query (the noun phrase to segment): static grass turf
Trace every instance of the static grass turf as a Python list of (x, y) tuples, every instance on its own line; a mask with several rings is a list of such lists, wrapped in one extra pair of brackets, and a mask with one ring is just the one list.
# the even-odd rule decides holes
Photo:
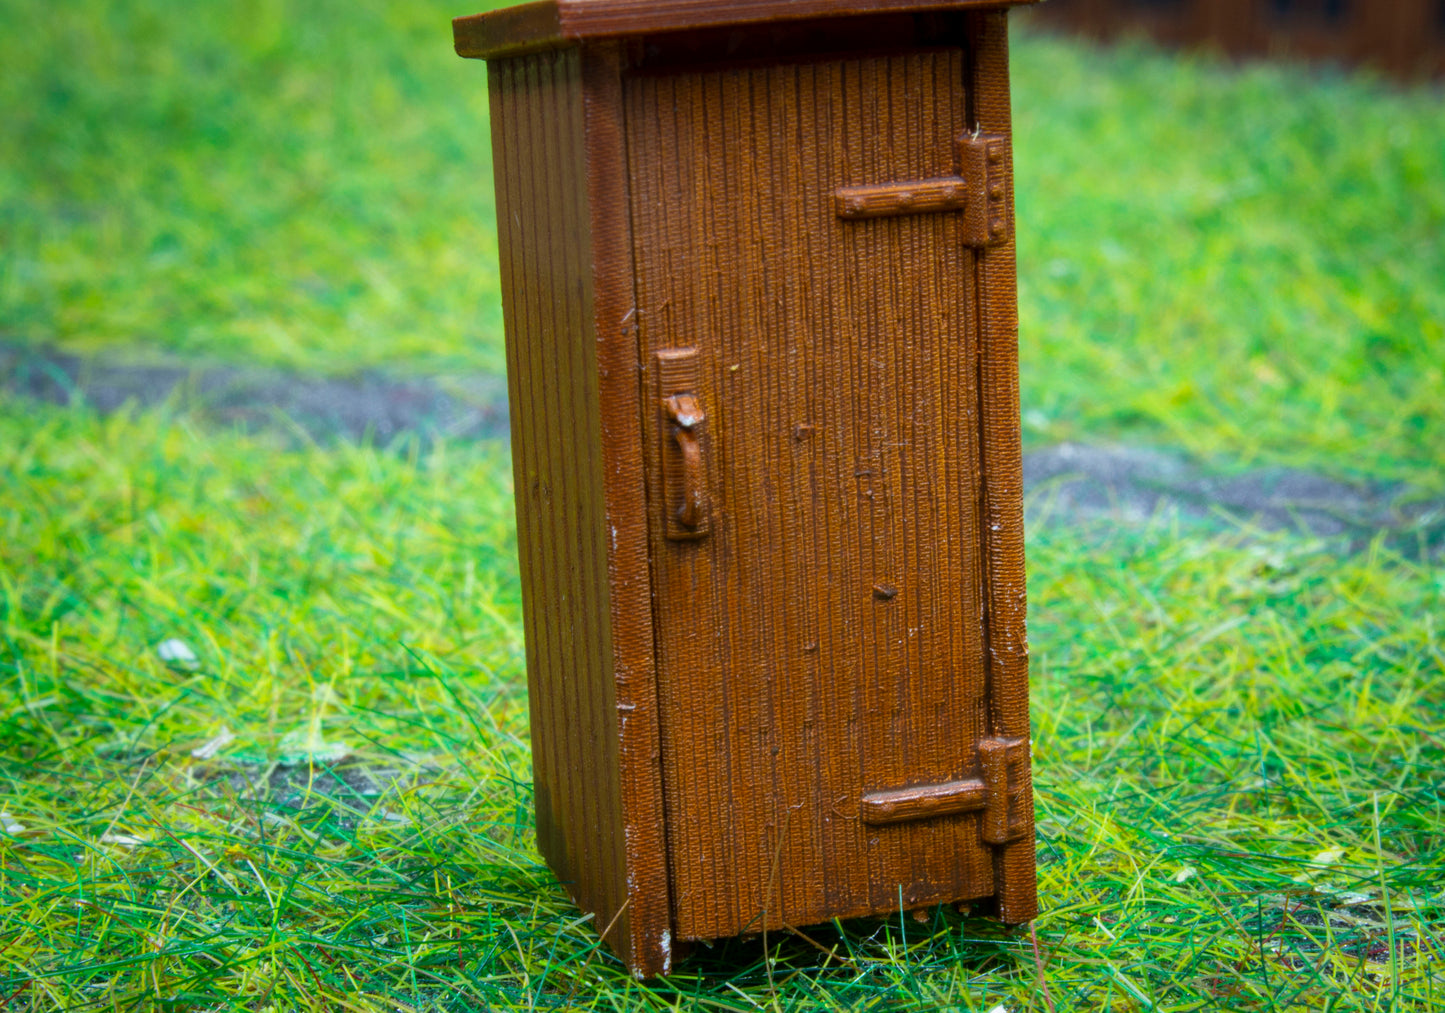
[[(448, 19), (482, 0), (356, 3), (332, 0), (256, 0), (241, 17), (231, 7), (166, 0), (0, 0), (0, 151), (0, 334), (82, 350), (107, 348), (289, 365), (313, 371), (500, 372), (502, 361), (484, 66), (451, 55)], [(1183, 445), (1199, 455), (1441, 481), (1445, 324), (1445, 106), (1440, 88), (1401, 92), (1369, 80), (1258, 66), (1244, 70), (1127, 47), (1101, 52), (1024, 33), (1014, 50), (1024, 395), (1028, 438), (1042, 442), (1108, 432)]]
[[(508, 460), (498, 447), (287, 449), (276, 439), (204, 432), (159, 413), (98, 419), (81, 411), (0, 405), (0, 810), (0, 1009), (683, 1009), (1424, 1010), (1445, 1006), (1445, 573), (1376, 549), (1340, 559), (1322, 542), (1238, 531), (1186, 536), (1163, 523), (1134, 534), (1047, 528), (1030, 536), (1035, 734), (1043, 913), (1030, 936), (947, 912), (829, 926), (701, 951), (668, 980), (640, 986), (604, 950), (534, 852)], [(196, 657), (162, 661), (157, 645), (181, 639)]]

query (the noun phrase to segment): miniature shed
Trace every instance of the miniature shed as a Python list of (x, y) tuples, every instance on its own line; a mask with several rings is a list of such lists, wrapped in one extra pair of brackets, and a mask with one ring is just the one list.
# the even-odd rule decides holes
[(1012, 176), (1005, 2), (974, 0), (548, 0), (455, 20), (457, 53), (488, 60), (539, 845), (558, 877), (637, 975), (665, 974), (686, 942), (959, 901), (982, 902), (1011, 924), (1031, 920), (1036, 908), (1029, 756)]

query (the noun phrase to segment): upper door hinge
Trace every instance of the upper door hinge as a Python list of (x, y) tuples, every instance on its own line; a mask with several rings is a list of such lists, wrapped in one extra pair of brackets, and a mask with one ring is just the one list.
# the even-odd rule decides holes
[(962, 212), (963, 244), (977, 249), (1006, 243), (1013, 235), (1011, 144), (1007, 134), (966, 134), (956, 142), (955, 175), (902, 182), (839, 187), (834, 192), (835, 213), (842, 219), (865, 219), (939, 212)]

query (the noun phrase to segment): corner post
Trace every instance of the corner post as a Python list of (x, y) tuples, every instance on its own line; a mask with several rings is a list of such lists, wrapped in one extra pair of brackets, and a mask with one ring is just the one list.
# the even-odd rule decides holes
[[(1019, 388), (1016, 253), (1014, 233), (1011, 229), (1006, 241), (977, 251), (976, 288), (978, 292), (984, 547), (987, 588), (987, 658), (991, 735), (1006, 739), (1029, 740), (1028, 661), (1023, 523), (1023, 494)], [(973, 129), (982, 133), (1011, 138), (1011, 124), (1006, 9), (975, 14), (971, 23)], [(1031, 778), (1025, 773), (1017, 838), (995, 848), (995, 885), (999, 915), (1005, 923), (1020, 924), (1034, 919), (1037, 911)], [(1009, 203), (1013, 202), (1011, 170), (1007, 182)]]
[(662, 790), (641, 412), (621, 52), (619, 42), (583, 43), (581, 53), (587, 207), (589, 212), (593, 326), (596, 341), (608, 546), (607, 566), (610, 584), (612, 686), (619, 748), (622, 832), (616, 841), (625, 869), (625, 902), (607, 939), (638, 978), (670, 974), (677, 946), (672, 937), (672, 917)]

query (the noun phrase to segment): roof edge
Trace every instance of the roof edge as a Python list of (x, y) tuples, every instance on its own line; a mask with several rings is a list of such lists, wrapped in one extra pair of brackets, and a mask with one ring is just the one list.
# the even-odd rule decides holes
[(1034, 0), (543, 0), (453, 19), (454, 43), (458, 56), (486, 59), (512, 56), (574, 44), (590, 38), (605, 38), (698, 28), (870, 14), (1005, 8), (1038, 2)]
[(557, 0), (539, 0), (534, 2), (453, 19), (454, 48), (458, 55), (465, 58), (488, 59), (521, 55), (566, 45), (570, 41), (563, 35)]

